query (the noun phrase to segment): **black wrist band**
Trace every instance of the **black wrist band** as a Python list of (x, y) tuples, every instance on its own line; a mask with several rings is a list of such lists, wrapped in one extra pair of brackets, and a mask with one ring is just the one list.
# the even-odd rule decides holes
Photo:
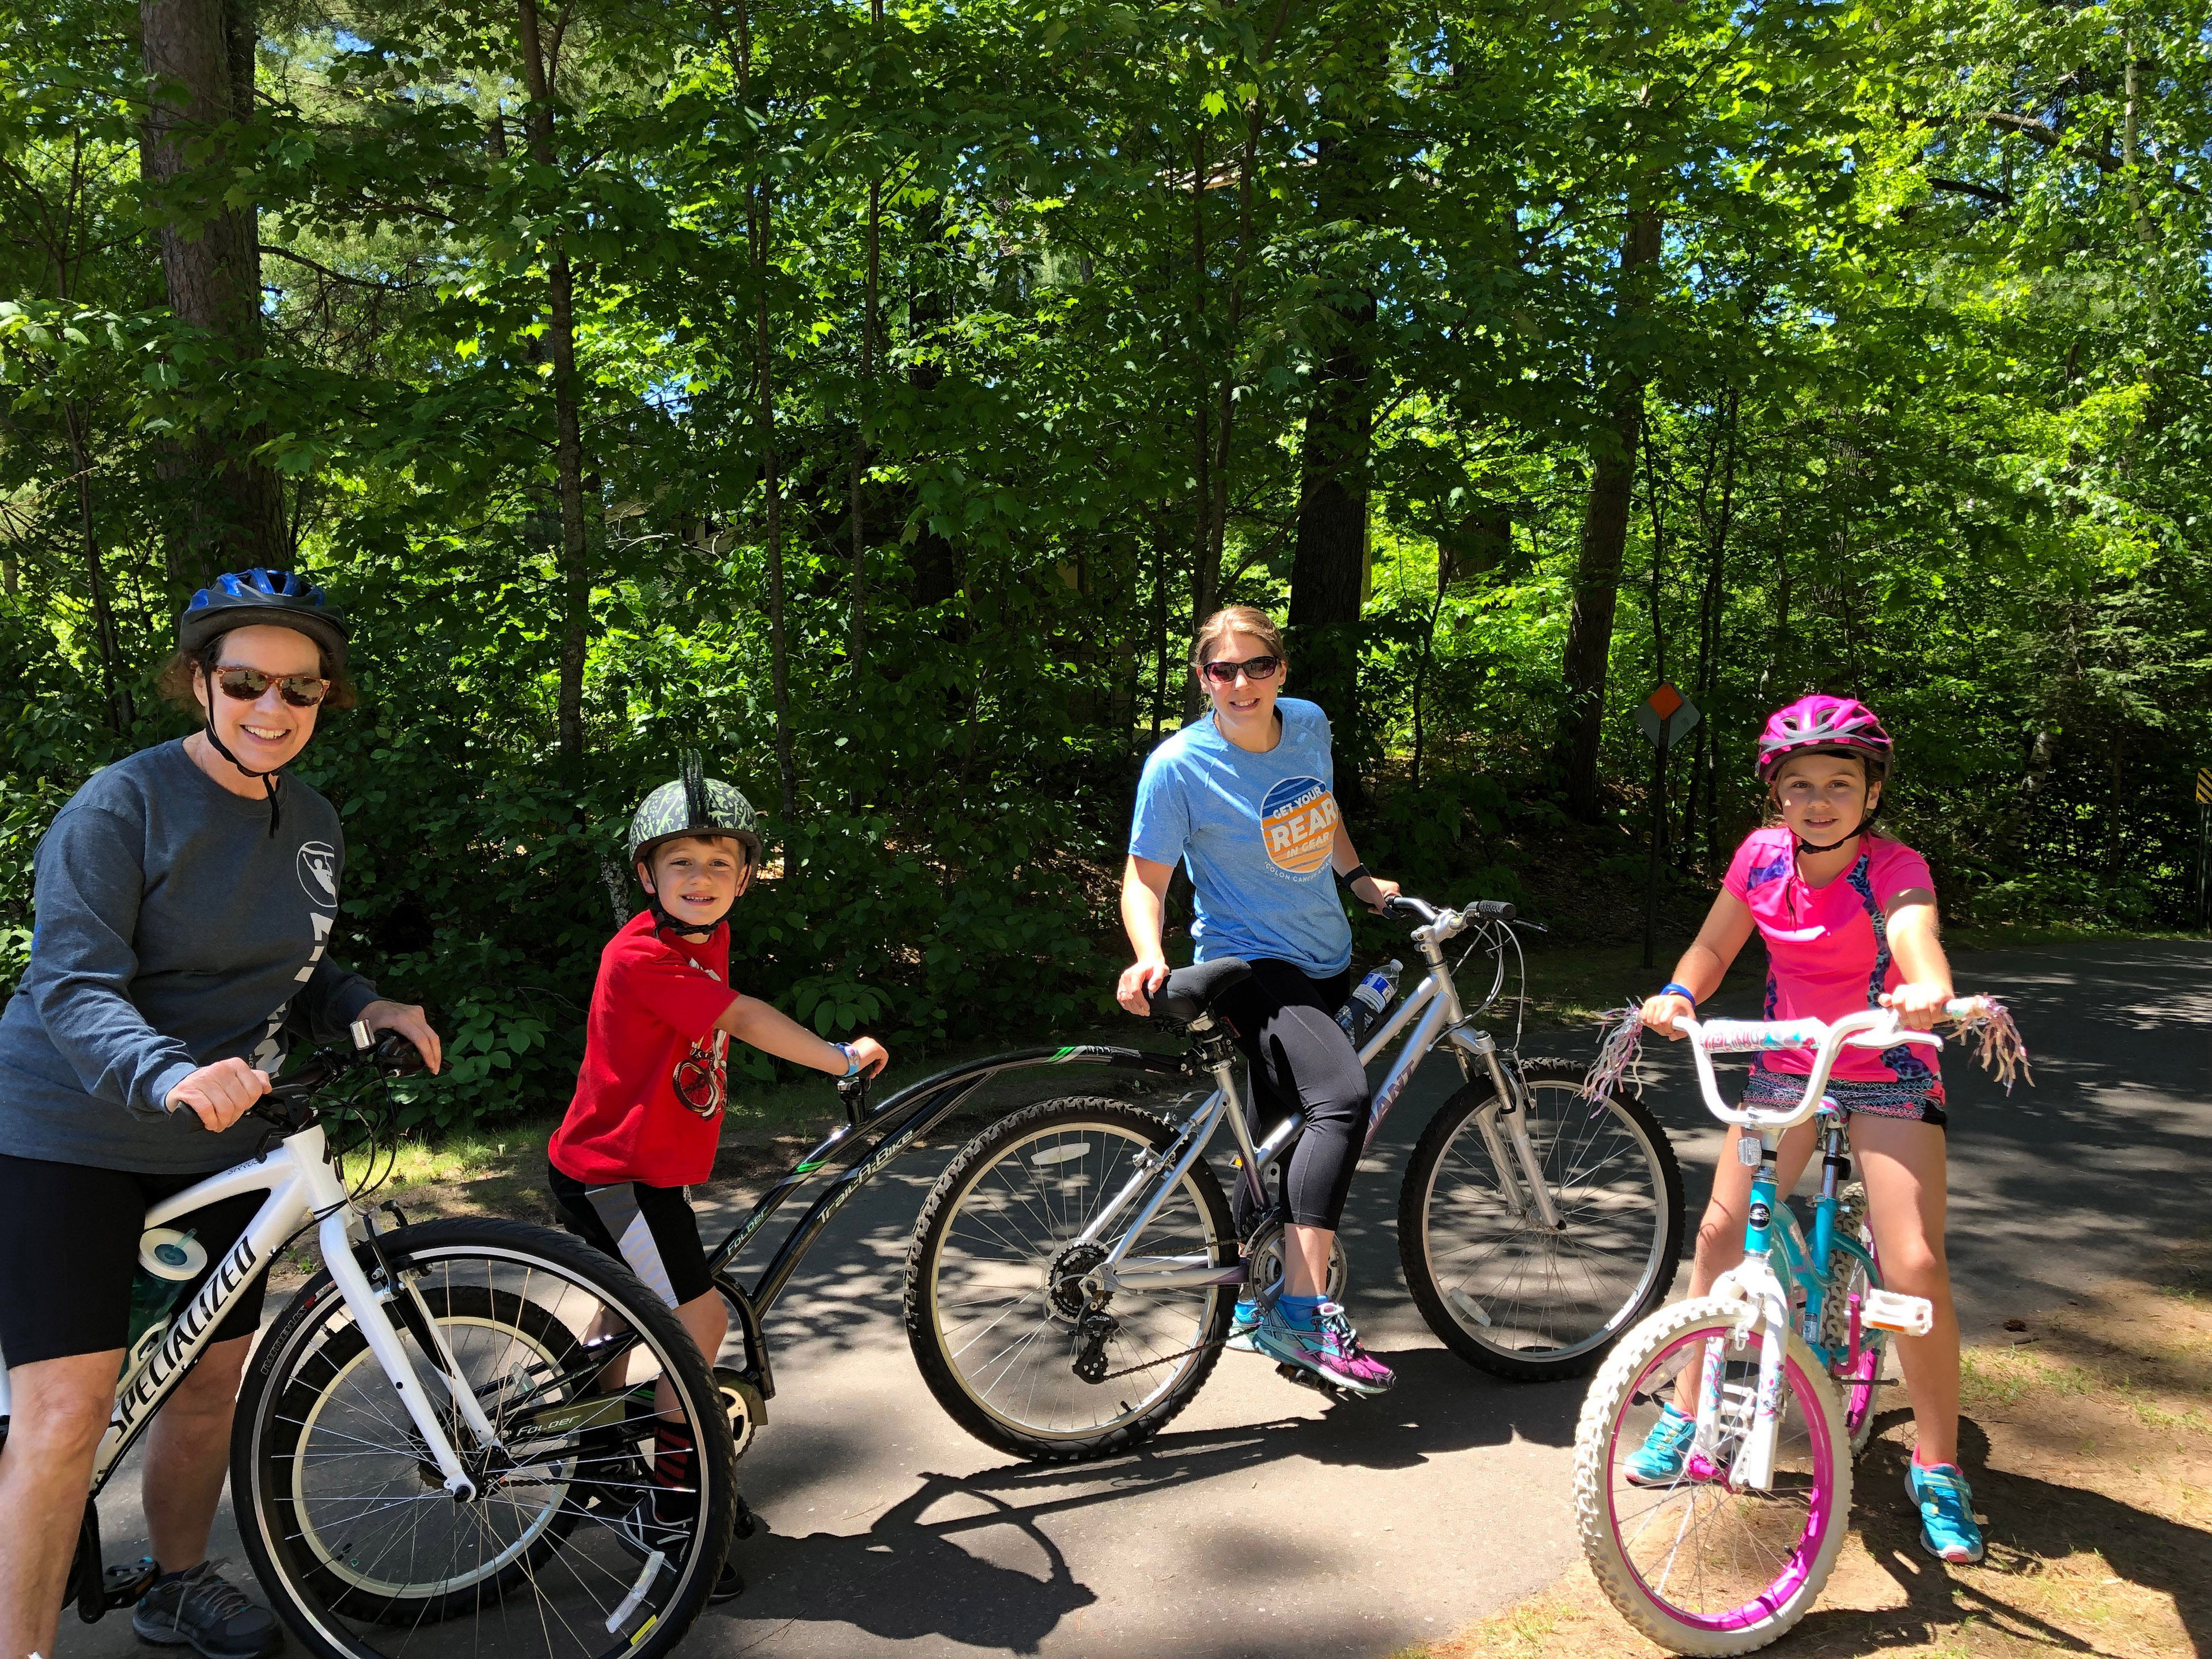
[(1348, 887), (1362, 878), (1371, 878), (1371, 873), (1364, 862), (1355, 866), (1351, 871), (1343, 872), (1339, 878)]

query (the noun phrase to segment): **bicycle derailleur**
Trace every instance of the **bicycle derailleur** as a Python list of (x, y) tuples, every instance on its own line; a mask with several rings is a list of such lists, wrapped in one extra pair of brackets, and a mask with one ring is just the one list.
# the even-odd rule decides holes
[(1091, 1273), (1109, 1252), (1097, 1243), (1078, 1243), (1060, 1253), (1048, 1269), (1048, 1299), (1053, 1316), (1072, 1327), (1079, 1342), (1072, 1368), (1078, 1379), (1091, 1386), (1103, 1382), (1109, 1370), (1107, 1346), (1120, 1329), (1119, 1323), (1088, 1280)]

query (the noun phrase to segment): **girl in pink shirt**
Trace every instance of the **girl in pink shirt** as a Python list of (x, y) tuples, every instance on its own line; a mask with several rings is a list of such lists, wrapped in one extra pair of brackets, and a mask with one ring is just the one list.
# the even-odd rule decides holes
[[(1644, 1024), (1674, 1037), (1673, 1023), (1717, 989), (1755, 927), (1770, 956), (1764, 1018), (1833, 1018), (1873, 1006), (1893, 1008), (1911, 1029), (1929, 1030), (1954, 992), (1927, 864), (1917, 852), (1873, 830), (1892, 757), (1892, 742), (1872, 712), (1851, 699), (1809, 696), (1771, 717), (1759, 746), (1759, 771), (1778, 823), (1754, 831), (1738, 849), (1706, 921), (1665, 988), (1642, 1006)], [(1870, 1225), (1887, 1288), (1929, 1301), (1935, 1322), (1928, 1335), (1894, 1337), (1918, 1433), (1907, 1490), (1923, 1514), (1923, 1546), (1944, 1560), (1977, 1561), (1984, 1553), (1968, 1486), (1956, 1467), (1960, 1341), (1944, 1252), (1946, 1163), (1944, 1091), (1933, 1050), (1902, 1044), (1886, 1050), (1844, 1049), (1827, 1092), (1849, 1115), (1851, 1151), (1867, 1188)], [(1703, 1297), (1723, 1272), (1740, 1263), (1753, 1170), (1739, 1163), (1731, 1127), (1698, 1237), (1689, 1294)], [(1681, 1398), (1662, 1413), (1644, 1449), (1630, 1460), (1629, 1479), (1650, 1485), (1670, 1481), (1687, 1449), (1690, 1373)], [(1743, 1095), (1750, 1104), (1795, 1104), (1812, 1057), (1785, 1051), (1759, 1056)], [(1783, 1136), (1777, 1157), (1780, 1191), (1792, 1190), (1814, 1150), (1818, 1123), (1809, 1121)]]

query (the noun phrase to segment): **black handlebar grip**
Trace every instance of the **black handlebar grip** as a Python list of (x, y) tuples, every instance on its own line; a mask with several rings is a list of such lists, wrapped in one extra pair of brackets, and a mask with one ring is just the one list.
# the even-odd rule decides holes
[(398, 1033), (386, 1033), (376, 1044), (373, 1055), (373, 1062), (378, 1070), (388, 1077), (396, 1078), (416, 1075), (427, 1070), (426, 1063), (410, 1040)]
[(1517, 913), (1514, 903), (1499, 901), (1479, 901), (1473, 908), (1473, 913), (1477, 920), (1509, 921), (1513, 920)]

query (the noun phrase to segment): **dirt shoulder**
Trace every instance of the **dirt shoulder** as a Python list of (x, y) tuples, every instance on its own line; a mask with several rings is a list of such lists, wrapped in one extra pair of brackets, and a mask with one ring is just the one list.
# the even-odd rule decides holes
[[(1977, 1567), (1942, 1567), (1923, 1553), (1902, 1484), (1913, 1437), (1909, 1412), (1890, 1411), (1857, 1465), (1852, 1533), (1819, 1606), (1771, 1651), (1805, 1659), (1880, 1653), (1929, 1659), (2015, 1659), (2055, 1652), (2159, 1659), (2212, 1653), (2212, 1237), (2174, 1250), (2149, 1279), (2108, 1285), (2100, 1293), (2021, 1320), (2003, 1341), (1969, 1348), (1964, 1360), (1961, 1451), (1990, 1550)], [(1644, 1659), (1663, 1653), (1615, 1614), (1586, 1566), (1578, 1565), (1553, 1587), (1443, 1641), (1404, 1651), (1396, 1659)]]

